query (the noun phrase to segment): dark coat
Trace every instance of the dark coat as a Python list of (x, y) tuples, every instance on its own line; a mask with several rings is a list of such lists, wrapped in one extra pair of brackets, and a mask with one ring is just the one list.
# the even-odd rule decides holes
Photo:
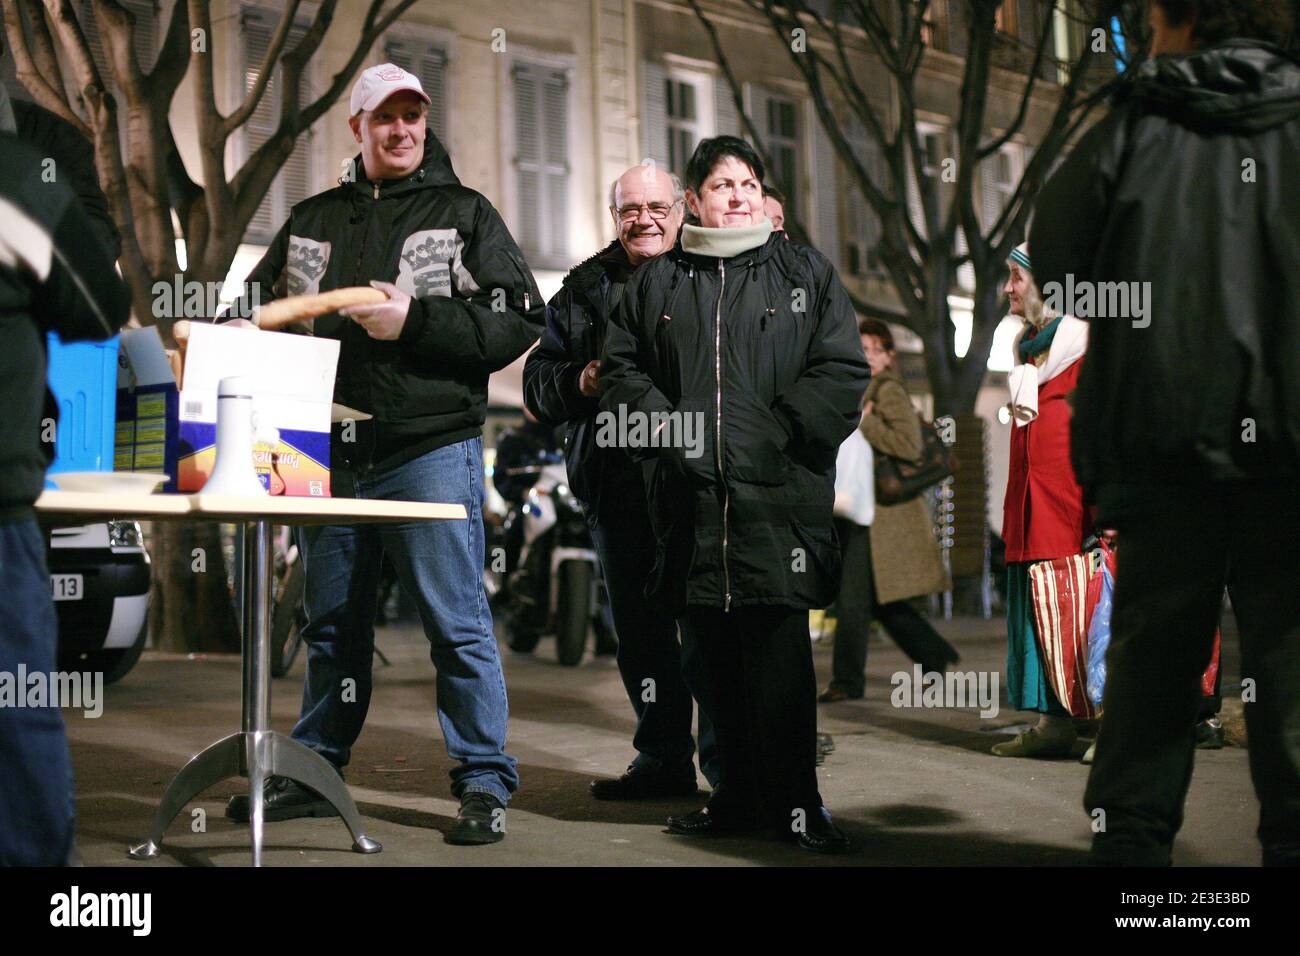
[(708, 258), (676, 249), (639, 267), (608, 330), (602, 366), (602, 410), (612, 413), (687, 413), (704, 425), (698, 457), (682, 446), (629, 448), (629, 454), (644, 462), (657, 555), (647, 594), (674, 614), (689, 606), (724, 608), (754, 605), (824, 607), (832, 601), (839, 583), (840, 559), (833, 528), (834, 466), (839, 445), (857, 424), (869, 376), (851, 304), (831, 265), (819, 252), (777, 234), (761, 246), (727, 259)]
[(95, 164), (94, 145), (73, 126), (52, 112), (31, 102), (14, 100), (12, 106), (16, 124), (16, 133), (20, 140), (38, 151), (42, 156), (54, 160), (57, 178), (68, 185), (81, 201), (92, 230), (111, 261), (116, 261), (120, 253), (120, 234), (109, 212), (107, 200), (100, 187)]
[(589, 362), (599, 359), (609, 319), (614, 307), (613, 296), (615, 279), (627, 280), (632, 269), (618, 240), (573, 268), (547, 306), (546, 328), (537, 347), (528, 355), (523, 372), (524, 402), (531, 412), (544, 424), (565, 427), (565, 454), (570, 490), (592, 511), (598, 511), (602, 488), (610, 487), (616, 499), (624, 494), (644, 495), (640, 468), (621, 448), (601, 448), (594, 442), (599, 399), (582, 395), (577, 387), (580, 374)]
[(1087, 133), (1038, 196), (1029, 246), (1035, 277), (1045, 294), (1052, 282), (1149, 282), (1150, 311), (1145, 328), (1126, 317), (1095, 318), (1074, 401), (1073, 459), (1079, 481), (1091, 498), (1103, 483), (1161, 484), (1251, 478), (1294, 481), (1300, 477), (1300, 62), (1267, 43), (1234, 40), (1188, 54), (1159, 57), (1145, 64), (1106, 118)]
[(0, 134), (0, 167), (7, 171), (0, 184), (0, 342), (0, 407), (5, 411), (5, 425), (0, 430), (0, 522), (30, 517), (31, 507), (43, 488), (45, 470), (53, 456), (53, 444), (43, 440), (42, 419), (58, 419), (58, 407), (46, 386), (47, 332), (55, 331), (63, 341), (104, 340), (116, 333), (129, 317), (130, 294), (116, 272), (100, 235), (77, 196), (61, 180), (43, 181), (43, 160), (50, 154), (30, 147), (11, 134)]
[[(343, 441), (336, 425), (331, 455), (357, 465), (369, 460), (382, 471), (438, 448), (479, 435), (486, 416), (488, 376), (521, 356), (541, 333), (544, 303), (518, 248), (496, 210), (481, 194), (460, 184), (445, 150), (432, 133), (428, 133), (421, 168), (401, 181), (370, 182), (359, 157), (354, 160), (357, 177), (299, 203), (247, 280), (245, 296), (256, 286), (263, 302), (289, 294), (322, 292), (377, 280), (392, 282), (413, 297), (401, 336), (393, 341), (373, 340), (360, 325), (335, 313), (315, 319), (313, 334), (341, 340), (334, 400), (374, 416), (374, 429), (358, 427), (356, 443)], [(243, 313), (249, 308), (245, 297), (232, 305), (229, 317)]]

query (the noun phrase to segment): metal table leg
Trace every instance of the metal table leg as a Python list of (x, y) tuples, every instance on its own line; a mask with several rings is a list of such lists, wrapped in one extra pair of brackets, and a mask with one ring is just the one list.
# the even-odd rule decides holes
[(252, 866), (261, 866), (264, 816), (263, 783), (270, 776), (280, 774), (317, 791), (338, 810), (353, 839), (353, 850), (367, 854), (379, 852), (383, 846), (362, 834), (360, 815), (341, 778), (323, 757), (290, 738), (270, 730), (270, 628), (272, 572), (272, 526), (268, 519), (241, 526), (242, 550), (240, 566), (243, 589), (241, 732), (222, 739), (192, 758), (170, 783), (158, 808), (149, 840), (128, 850), (132, 859), (156, 858), (168, 825), (192, 798), (211, 785), (234, 775), (248, 777)]

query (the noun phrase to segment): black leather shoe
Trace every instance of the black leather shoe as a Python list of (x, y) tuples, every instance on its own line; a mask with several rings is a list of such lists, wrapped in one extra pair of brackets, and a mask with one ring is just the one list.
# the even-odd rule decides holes
[(1225, 732), (1220, 720), (1217, 716), (1198, 722), (1196, 726), (1196, 749), (1222, 749), (1225, 744)]
[[(286, 777), (272, 776), (266, 780), (263, 790), (263, 822), (274, 822), (303, 817), (331, 817), (339, 815), (337, 810), (317, 792)], [(245, 823), (249, 821), (250, 799), (248, 794), (237, 794), (229, 800), (225, 813), (226, 817), (236, 822)]]
[(715, 815), (706, 807), (681, 816), (670, 817), (667, 822), (668, 832), (673, 834), (694, 837), (727, 836), (756, 832), (760, 827), (754, 819), (741, 814), (725, 814)]
[(800, 847), (811, 852), (831, 855), (847, 853), (851, 847), (847, 838), (827, 817), (824, 810), (809, 815), (804, 832), (797, 834)]
[(479, 791), (472, 791), (462, 798), (455, 826), (446, 837), (446, 842), (456, 845), (480, 845), (501, 842), (505, 835), (505, 805), (493, 795)]
[(633, 764), (620, 778), (591, 781), (590, 788), (593, 797), (602, 800), (628, 800), (682, 797), (694, 795), (698, 790), (694, 768), (688, 764), (673, 768), (647, 769)]

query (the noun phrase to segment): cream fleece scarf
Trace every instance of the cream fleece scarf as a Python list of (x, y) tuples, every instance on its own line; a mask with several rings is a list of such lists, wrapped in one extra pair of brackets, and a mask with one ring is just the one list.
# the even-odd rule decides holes
[(772, 231), (772, 223), (765, 220), (759, 224), (746, 227), (712, 228), (686, 224), (682, 228), (682, 249), (689, 253), (718, 258), (729, 258), (763, 245), (768, 239)]

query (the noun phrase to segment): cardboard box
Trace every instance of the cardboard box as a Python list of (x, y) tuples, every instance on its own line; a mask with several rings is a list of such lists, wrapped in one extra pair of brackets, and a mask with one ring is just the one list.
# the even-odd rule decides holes
[(199, 492), (214, 467), (218, 383), (222, 377), (241, 375), (249, 379), (260, 419), (279, 430), (279, 442), (274, 447), (260, 442), (251, 453), (260, 479), (272, 495), (328, 497), (330, 493), (330, 424), (349, 410), (335, 411), (332, 400), (339, 349), (338, 340), (194, 323), (179, 384), (155, 327), (125, 331), (122, 336), (117, 403), (115, 470), (164, 472), (169, 476), (165, 491)]

